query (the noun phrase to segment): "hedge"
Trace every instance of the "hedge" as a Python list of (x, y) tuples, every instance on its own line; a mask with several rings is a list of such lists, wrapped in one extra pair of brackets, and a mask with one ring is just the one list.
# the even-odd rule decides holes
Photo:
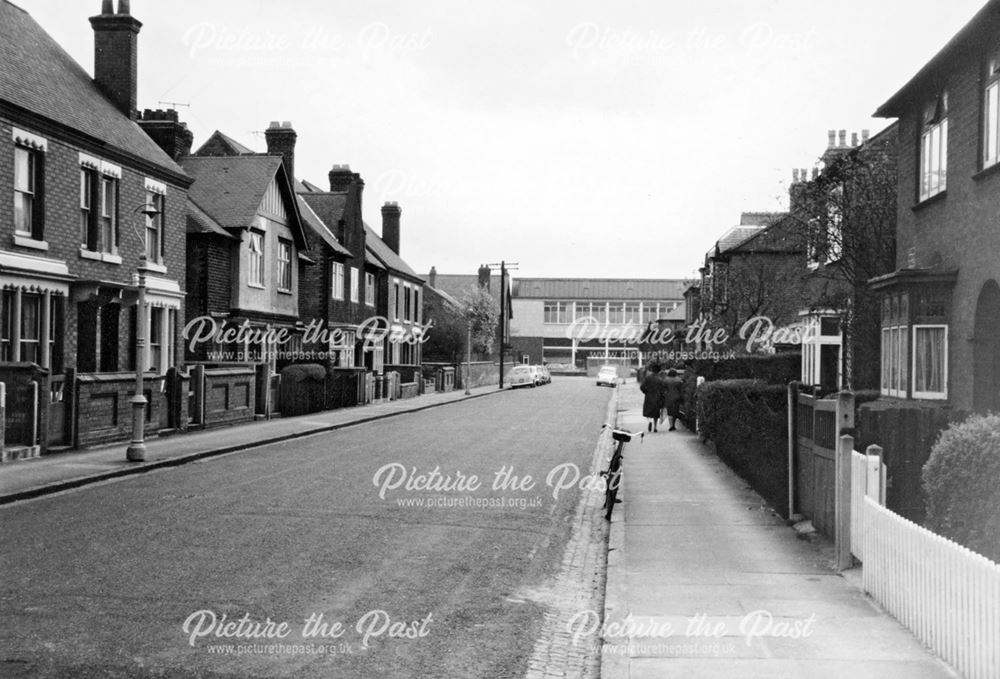
[(927, 502), (926, 526), (931, 530), (995, 561), (1000, 562), (1000, 485), (997, 481), (1000, 477), (1000, 415), (975, 415), (946, 429), (933, 447), (929, 458), (923, 469), (922, 479)]
[(786, 385), (768, 385), (761, 380), (744, 380), (708, 381), (701, 387), (697, 404), (697, 415), (702, 435), (714, 443), (717, 455), (786, 519), (787, 511), (788, 479)]
[(325, 409), (326, 367), (316, 364), (295, 364), (282, 369), (280, 374), (279, 405), (281, 414), (285, 416), (292, 416), (317, 412)]

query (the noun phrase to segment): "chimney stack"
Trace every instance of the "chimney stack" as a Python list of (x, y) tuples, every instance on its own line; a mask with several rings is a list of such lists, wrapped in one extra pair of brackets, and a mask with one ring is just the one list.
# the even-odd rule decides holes
[(193, 141), (193, 133), (188, 129), (186, 123), (179, 122), (178, 111), (171, 109), (165, 110), (161, 109), (155, 110), (145, 109), (138, 121), (139, 125), (154, 142), (159, 146), (175, 161), (182, 157), (190, 155)]
[(295, 177), (295, 171), (294, 160), (297, 135), (289, 121), (280, 122), (272, 121), (265, 133), (268, 155), (281, 155), (290, 181), (294, 187)]
[(117, 14), (112, 13), (112, 0), (103, 0), (101, 14), (90, 18), (95, 35), (95, 55), (94, 80), (99, 88), (121, 112), (133, 120), (137, 119), (137, 36), (143, 24), (130, 15), (129, 0), (119, 0)]
[(478, 283), (479, 287), (490, 290), (491, 272), (490, 268), (484, 265), (481, 265), (478, 270)]
[(429, 273), (428, 278), (428, 283), (431, 288), (436, 288), (436, 280), (437, 274), (436, 267), (432, 266)]
[(386, 202), (381, 209), (383, 223), (382, 224), (382, 239), (391, 250), (398, 255), (400, 252), (400, 224), (401, 210), (397, 202)]
[(343, 192), (348, 190), (354, 182), (356, 175), (351, 170), (350, 165), (334, 165), (329, 173), (330, 192)]

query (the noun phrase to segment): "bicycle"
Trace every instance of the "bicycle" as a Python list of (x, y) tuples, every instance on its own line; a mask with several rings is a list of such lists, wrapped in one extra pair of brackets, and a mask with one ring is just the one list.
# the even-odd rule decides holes
[[(601, 429), (611, 428), (613, 439), (616, 443), (615, 450), (611, 458), (608, 469), (600, 474), (605, 478), (605, 519), (610, 521), (617, 496), (618, 490), (621, 481), (623, 452), (626, 443), (630, 442), (635, 434), (626, 430), (616, 428), (606, 424)], [(640, 441), (644, 438), (644, 433), (638, 432), (640, 436)]]

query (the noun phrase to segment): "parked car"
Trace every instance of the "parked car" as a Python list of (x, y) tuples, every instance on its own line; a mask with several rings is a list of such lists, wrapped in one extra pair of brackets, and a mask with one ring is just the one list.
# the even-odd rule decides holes
[(545, 366), (537, 365), (532, 367), (536, 370), (539, 385), (549, 384), (551, 381), (551, 376), (548, 370)]
[(596, 382), (597, 386), (608, 386), (615, 387), (619, 384), (618, 372), (616, 366), (606, 366), (601, 367), (598, 373)]
[(505, 377), (505, 381), (512, 389), (515, 388), (527, 386), (533, 387), (537, 386), (537, 375), (530, 365), (516, 365), (508, 371)]

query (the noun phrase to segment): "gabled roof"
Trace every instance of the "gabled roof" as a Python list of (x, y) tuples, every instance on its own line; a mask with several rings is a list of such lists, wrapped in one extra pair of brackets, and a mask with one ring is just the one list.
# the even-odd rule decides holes
[(226, 156), (254, 154), (254, 151), (221, 132), (217, 129), (202, 145), (198, 150), (193, 153), (197, 156)]
[(980, 58), (985, 49), (994, 46), (1000, 27), (1000, 0), (990, 0), (956, 35), (897, 92), (877, 109), (873, 116), (887, 118), (900, 116), (911, 106), (921, 102), (921, 95), (926, 95), (928, 89), (933, 90), (942, 87), (950, 69), (955, 68), (955, 61), (967, 58)]
[(236, 156), (192, 156), (181, 158), (181, 164), (185, 171), (197, 180), (190, 189), (190, 197), (225, 228), (244, 228), (251, 225), (267, 189), (281, 165), (282, 157), (257, 154)]
[[(430, 295), (435, 295), (441, 299), (443, 304), (456, 310), (460, 310), (464, 307), (457, 299), (447, 292), (438, 288), (430, 286), (429, 283), (425, 283), (424, 290)], [(427, 301), (427, 297), (425, 295), (425, 301)]]
[(735, 248), (756, 234), (762, 231), (764, 227), (760, 226), (737, 226), (730, 229), (721, 237), (707, 254), (708, 259), (712, 258), (717, 254), (723, 254)]
[(299, 194), (322, 221), (328, 225), (335, 225), (342, 219), (347, 201), (348, 192), (306, 192)]
[(88, 137), (94, 145), (111, 148), (175, 175), (183, 182), (183, 171), (136, 123), (121, 112), (100, 91), (89, 74), (25, 11), (6, 0), (0, 0), (0, 106), (7, 103), (79, 132)]
[(365, 224), (366, 236), (366, 248), (385, 268), (391, 271), (403, 274), (418, 280), (423, 281), (423, 277), (415, 273), (405, 261), (389, 247), (369, 225)]
[(261, 154), (248, 154), (236, 156), (184, 157), (181, 161), (183, 169), (196, 180), (189, 191), (189, 198), (226, 230), (248, 228), (253, 223), (265, 194), (272, 181), (276, 181), (289, 209), (290, 226), (300, 247), (307, 247), (307, 239), (302, 226), (303, 221), (298, 203), (290, 188), (281, 157)]
[(220, 224), (188, 197), (186, 206), (187, 216), (186, 232), (189, 234), (212, 234), (232, 239), (234, 236), (224, 228)]
[(682, 298), (685, 285), (683, 280), (675, 279), (609, 279), (587, 278), (518, 278), (513, 281), (513, 298), (540, 298), (558, 300), (678, 300)]
[(341, 245), (334, 235), (302, 196), (297, 194), (295, 199), (298, 201), (301, 214), (307, 227), (332, 249), (336, 253), (346, 256), (351, 256), (351, 252)]

